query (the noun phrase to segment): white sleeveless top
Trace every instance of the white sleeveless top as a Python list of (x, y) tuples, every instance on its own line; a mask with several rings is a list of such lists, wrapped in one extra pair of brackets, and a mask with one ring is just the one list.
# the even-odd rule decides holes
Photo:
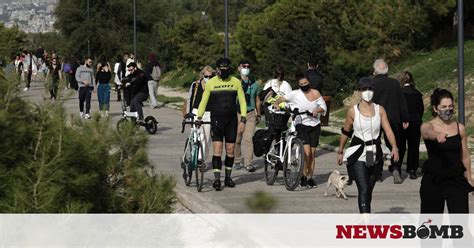
[[(375, 109), (375, 115), (371, 117), (367, 117), (361, 114), (358, 108), (357, 104), (353, 106), (355, 114), (354, 118), (353, 129), (354, 131), (353, 136), (357, 137), (365, 142), (367, 141), (376, 140), (380, 135), (381, 123), (380, 108), (378, 104), (372, 104)], [(347, 148), (344, 154), (344, 161), (347, 161), (347, 158), (355, 152), (361, 145), (357, 145)], [(372, 149), (376, 154), (376, 147), (374, 144), (373, 146), (367, 145), (362, 154), (357, 161), (366, 162), (366, 149)], [(386, 153), (385, 148), (383, 153)]]

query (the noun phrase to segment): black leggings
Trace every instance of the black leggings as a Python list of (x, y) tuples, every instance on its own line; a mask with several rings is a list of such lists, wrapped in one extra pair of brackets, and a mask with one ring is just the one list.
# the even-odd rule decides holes
[(371, 213), (371, 208), (372, 192), (376, 183), (378, 174), (380, 173), (383, 163), (376, 164), (370, 168), (365, 166), (365, 162), (358, 161), (350, 166), (350, 173), (355, 181), (358, 189), (358, 204), (360, 213)]
[[(469, 213), (469, 201), (468, 192), (463, 188), (457, 185), (455, 182), (451, 183), (447, 183), (443, 185), (433, 182), (433, 177), (429, 174), (425, 173), (423, 176), (420, 189), (421, 209), (421, 213), (444, 213), (445, 201), (447, 206), (449, 213)], [(465, 178), (461, 178), (462, 181)]]

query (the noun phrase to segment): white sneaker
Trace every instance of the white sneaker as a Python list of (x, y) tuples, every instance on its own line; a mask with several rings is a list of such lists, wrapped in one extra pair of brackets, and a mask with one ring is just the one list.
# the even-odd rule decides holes
[(109, 111), (105, 111), (105, 117), (108, 117), (109, 115)]
[(84, 118), (84, 113), (82, 112), (80, 112), (80, 117), (81, 119)]
[(86, 119), (91, 119), (91, 116), (89, 114), (85, 114), (84, 117)]
[(28, 89), (30, 88), (26, 87), (22, 90), (24, 91), (28, 91)]

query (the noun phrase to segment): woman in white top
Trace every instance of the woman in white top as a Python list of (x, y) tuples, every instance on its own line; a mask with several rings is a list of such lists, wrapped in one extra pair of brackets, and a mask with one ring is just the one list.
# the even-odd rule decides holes
[(295, 120), (295, 125), (297, 133), (297, 137), (303, 141), (305, 157), (305, 164), (302, 177), (300, 183), (302, 187), (308, 186), (313, 187), (317, 186), (313, 178), (315, 152), (319, 142), (319, 137), (321, 132), (320, 119), (321, 114), (326, 115), (327, 107), (319, 91), (315, 89), (310, 88), (309, 81), (306, 74), (302, 72), (296, 75), (300, 89), (291, 92), (280, 98), (274, 103), (274, 107), (278, 110), (278, 105), (282, 102), (289, 102), (293, 108), (298, 108), (299, 112), (303, 112), (308, 111), (312, 113), (312, 116), (306, 115), (298, 115)]
[(288, 82), (284, 80), (285, 73), (283, 67), (282, 68), (281, 66), (276, 68), (273, 75), (273, 79), (270, 80), (264, 85), (263, 90), (264, 91), (270, 88), (278, 95), (283, 96), (291, 92), (292, 90), (291, 86)]
[[(371, 208), (372, 192), (379, 174), (382, 168), (385, 155), (391, 155), (394, 161), (399, 161), (399, 156), (396, 141), (385, 111), (383, 107), (372, 102), (374, 85), (370, 78), (364, 77), (359, 80), (358, 86), (362, 100), (357, 104), (349, 108), (346, 118), (344, 126), (341, 130), (341, 134), (340, 140), (337, 161), (340, 166), (346, 160), (349, 175), (356, 183), (358, 190), (358, 204), (360, 213), (371, 213)], [(380, 136), (381, 126), (387, 135), (389, 141), (392, 146), (391, 152), (381, 144)], [(349, 137), (351, 137), (351, 143), (349, 149), (348, 147), (344, 154), (343, 149)]]

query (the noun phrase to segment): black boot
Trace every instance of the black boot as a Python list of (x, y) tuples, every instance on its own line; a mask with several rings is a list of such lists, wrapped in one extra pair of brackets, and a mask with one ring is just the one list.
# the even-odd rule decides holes
[(224, 185), (227, 187), (233, 188), (234, 186), (235, 188), (235, 183), (233, 181), (230, 177), (226, 177), (224, 181)]
[(221, 189), (221, 183), (220, 179), (216, 179), (213, 184), (213, 187), (216, 191), (220, 191)]

